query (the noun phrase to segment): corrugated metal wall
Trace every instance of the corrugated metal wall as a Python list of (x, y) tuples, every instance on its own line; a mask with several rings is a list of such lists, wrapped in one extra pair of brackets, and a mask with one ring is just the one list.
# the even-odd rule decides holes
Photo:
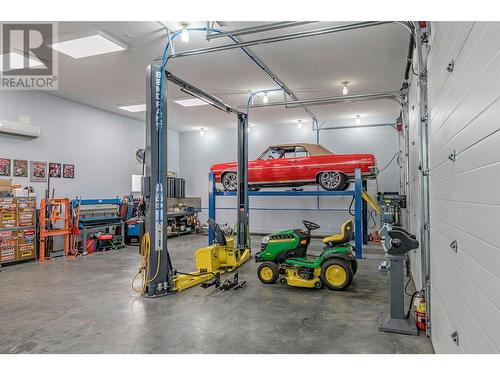
[[(430, 126), (429, 131), (430, 146), (431, 262), (432, 342), (437, 353), (500, 353), (500, 237), (498, 232), (500, 217), (500, 23), (470, 22), (433, 22), (432, 26), (431, 49), (428, 57)], [(410, 230), (419, 234), (418, 117), (417, 113), (416, 82), (414, 78), (410, 94), (410, 188), (412, 193)], [(411, 255), (413, 275), (420, 286), (419, 252)], [(459, 345), (455, 344), (451, 338), (453, 331), (458, 331)], [(449, 245), (455, 240), (458, 246), (456, 251)], [(450, 154), (456, 154), (455, 162), (449, 159)], [(446, 69), (453, 60), (454, 69)]]

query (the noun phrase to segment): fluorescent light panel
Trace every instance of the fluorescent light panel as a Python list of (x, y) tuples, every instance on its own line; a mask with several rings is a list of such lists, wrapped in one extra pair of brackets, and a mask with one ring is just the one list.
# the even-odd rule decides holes
[(175, 100), (174, 102), (185, 107), (190, 107), (197, 106), (208, 105), (209, 103), (197, 98), (191, 98), (193, 99), (189, 99)]
[(130, 112), (135, 112), (133, 113), (140, 112), (145, 112), (146, 110), (146, 104), (137, 104), (135, 105), (123, 105), (118, 107), (121, 109)]
[(94, 35), (75, 39), (57, 43), (51, 45), (52, 48), (75, 59), (103, 54), (125, 50), (126, 48), (114, 42), (100, 34), (96, 34)]
[[(30, 57), (26, 57), (19, 53), (15, 52), (10, 52), (8, 55), (8, 59), (10, 59), (10, 70), (24, 69), (24, 59), (28, 59), (29, 68), (34, 68), (39, 67), (41, 68), (46, 66), (43, 63), (35, 59)], [(0, 71), (5, 71), (3, 65), (4, 55), (0, 55)]]

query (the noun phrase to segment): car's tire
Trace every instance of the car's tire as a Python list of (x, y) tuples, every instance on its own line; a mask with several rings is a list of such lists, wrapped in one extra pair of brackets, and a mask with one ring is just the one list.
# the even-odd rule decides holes
[(321, 267), (321, 279), (323, 282), (329, 289), (338, 291), (346, 289), (351, 283), (353, 278), (353, 271), (349, 262), (339, 258), (332, 258), (334, 259), (329, 259), (324, 262)]
[(274, 284), (278, 278), (279, 276), (279, 268), (277, 264), (276, 263), (267, 261), (260, 264), (257, 270), (257, 274), (259, 279), (262, 283), (269, 284)]
[(324, 171), (319, 174), (318, 179), (319, 184), (324, 190), (329, 191), (341, 190), (341, 189), (347, 181), (346, 175), (340, 172), (336, 171)]
[(236, 191), (238, 186), (238, 180), (236, 172), (226, 172), (222, 177), (221, 181), (223, 186), (226, 191)]
[(350, 183), (349, 182), (345, 182), (343, 186), (340, 188), (339, 189), (339, 190), (344, 191), (348, 189), (350, 185)]

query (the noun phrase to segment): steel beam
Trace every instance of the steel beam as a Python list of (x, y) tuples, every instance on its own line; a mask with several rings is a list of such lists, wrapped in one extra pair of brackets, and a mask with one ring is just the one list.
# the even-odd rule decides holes
[(167, 246), (167, 211), (166, 174), (160, 177), (158, 172), (162, 169), (159, 165), (160, 160), (166, 167), (167, 159), (167, 139), (166, 122), (160, 131), (158, 125), (158, 117), (160, 113), (160, 100), (162, 108), (163, 119), (166, 119), (166, 100), (165, 89), (161, 98), (159, 91), (161, 75), (161, 67), (156, 65), (149, 65), (146, 71), (146, 137), (145, 160), (145, 174), (143, 182), (143, 189), (146, 207), (146, 232), (150, 234), (151, 252), (147, 276), (149, 281), (146, 287), (145, 296), (152, 297), (167, 294), (172, 286), (172, 267)]
[(256, 104), (248, 106), (243, 106), (238, 108), (255, 108), (279, 106), (285, 106), (288, 108), (295, 108), (302, 105), (317, 105), (338, 103), (345, 102), (374, 101), (372, 100), (392, 100), (397, 101), (400, 106), (403, 102), (403, 96), (401, 92), (398, 91), (394, 92), (373, 93), (365, 94), (361, 94), (330, 97), (288, 101), (275, 102), (264, 104)]
[(358, 128), (356, 129), (363, 128), (367, 128), (384, 127), (391, 126), (393, 127), (397, 125), (396, 123), (379, 123), (381, 124), (376, 124), (356, 125), (341, 126), (325, 127), (321, 127), (313, 129), (314, 130), (334, 130), (347, 129)]
[(202, 54), (252, 46), (297, 39), (306, 37), (319, 36), (339, 32), (375, 26), (391, 23), (391, 21), (376, 21), (372, 22), (361, 22), (335, 26), (299, 32), (290, 34), (247, 41), (236, 44), (229, 44), (218, 46), (195, 49), (184, 51), (171, 55), (172, 58), (175, 58), (191, 56)]
[(237, 144), (238, 164), (238, 170), (237, 175), (238, 179), (237, 202), (238, 206), (237, 221), (237, 248), (242, 254), (249, 246), (249, 228), (248, 197), (248, 119), (247, 114), (239, 113), (238, 116), (238, 123), (237, 134), (238, 140)]
[(240, 112), (222, 101), (218, 98), (212, 95), (207, 93), (200, 89), (172, 74), (171, 72), (165, 71), (165, 78), (180, 87), (182, 91), (192, 96), (204, 101), (209, 104), (216, 108), (228, 113), (235, 112), (237, 113)]
[(418, 67), (419, 112), (420, 158), (420, 208), (421, 212), (420, 225), (421, 266), (422, 274), (422, 286), (425, 290), (426, 306), (426, 310), (427, 334), (430, 334), (431, 305), (430, 286), (430, 203), (429, 180), (429, 146), (428, 123), (429, 119), (428, 106), (427, 69), (423, 54), (423, 32), (417, 22), (415, 28), (415, 36), (416, 52)]
[(229, 36), (238, 36), (266, 32), (281, 29), (309, 24), (317, 22), (318, 21), (283, 21), (281, 22), (276, 22), (250, 27), (245, 28), (237, 29), (223, 33), (211, 34), (207, 36), (207, 40), (217, 39)]

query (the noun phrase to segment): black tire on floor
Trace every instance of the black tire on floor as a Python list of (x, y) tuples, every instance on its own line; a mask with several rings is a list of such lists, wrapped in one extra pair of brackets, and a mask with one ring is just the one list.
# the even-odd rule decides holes
[(257, 270), (257, 274), (259, 279), (262, 283), (269, 284), (274, 284), (278, 278), (279, 276), (279, 268), (277, 264), (272, 262), (267, 261), (260, 264)]
[(354, 258), (354, 259), (350, 261), (351, 269), (352, 267), (353, 277), (356, 273), (358, 268), (358, 262), (356, 258)]
[(349, 262), (339, 258), (332, 258), (334, 259), (329, 259), (324, 262), (321, 267), (321, 279), (323, 282), (329, 289), (338, 291), (346, 289), (351, 283), (353, 278), (353, 271)]

